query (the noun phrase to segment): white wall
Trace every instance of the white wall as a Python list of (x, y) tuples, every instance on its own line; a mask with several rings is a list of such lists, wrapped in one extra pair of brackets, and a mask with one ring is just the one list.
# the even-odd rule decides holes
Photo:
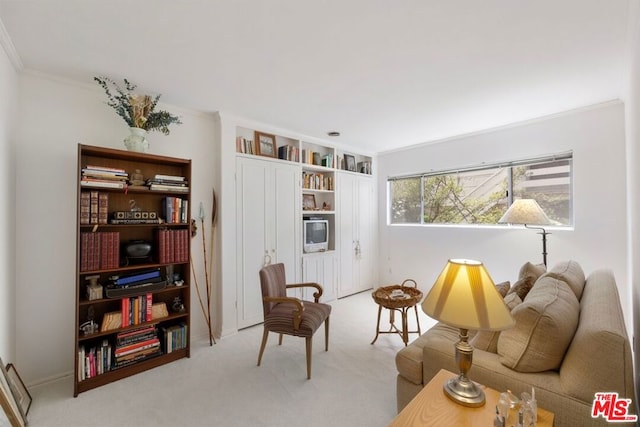
[[(550, 266), (562, 260), (573, 259), (579, 262), (587, 274), (598, 268), (611, 268), (616, 276), (621, 295), (628, 295), (630, 285), (627, 278), (626, 195), (624, 106), (618, 101), (548, 118), (476, 134), (451, 139), (444, 143), (435, 143), (380, 155), (378, 163), (381, 194), (379, 199), (380, 275), (383, 283), (396, 283), (405, 278), (415, 278), (423, 291), (428, 291), (449, 258), (469, 258), (482, 260), (495, 281), (516, 280), (519, 267), (527, 261), (542, 262), (541, 236), (532, 230), (491, 228), (408, 227), (386, 225), (386, 177), (405, 173), (453, 168), (505, 160), (519, 159), (570, 150), (574, 152), (573, 173), (575, 230), (551, 230), (553, 234), (548, 236), (548, 262)], [(631, 319), (631, 304), (627, 298), (622, 304), (628, 326)]]
[[(632, 286), (625, 298), (631, 297), (633, 308), (633, 331), (640, 331), (640, 235), (640, 200), (638, 196), (640, 189), (640, 169), (636, 166), (640, 164), (640, 12), (640, 2), (636, 1), (630, 2), (628, 47), (629, 59), (627, 81), (627, 97), (625, 101), (626, 108), (627, 152), (628, 179), (629, 219), (629, 245), (630, 249), (629, 262), (629, 267)], [(640, 390), (640, 342), (634, 341), (635, 357), (635, 367), (636, 391)]]
[[(15, 218), (14, 212), (15, 184), (12, 137), (15, 118), (15, 107), (18, 103), (17, 88), (17, 73), (12, 65), (6, 52), (0, 43), (0, 95), (0, 138), (0, 198), (3, 202), (0, 206), (0, 236), (4, 236), (0, 242), (0, 356), (4, 363), (15, 362), (15, 288), (15, 259), (14, 255), (15, 235), (13, 226)], [(0, 31), (2, 25), (0, 21)]]
[[(24, 381), (31, 384), (72, 372), (75, 320), (75, 283), (76, 185), (77, 143), (124, 149), (122, 140), (128, 133), (127, 125), (104, 102), (106, 98), (101, 89), (90, 81), (85, 85), (26, 72), (19, 77), (20, 108), (17, 115), (15, 173), (17, 183), (16, 204), (17, 217), (15, 227), (18, 238), (15, 246), (17, 271), (16, 278), (17, 293), (16, 314), (17, 329), (16, 354)], [(209, 222), (216, 160), (214, 141), (216, 128), (214, 116), (164, 105), (160, 107), (182, 117), (183, 125), (172, 126), (170, 137), (155, 132), (148, 135), (151, 153), (192, 159), (192, 215), (197, 216), (199, 202), (203, 202)], [(192, 345), (206, 345), (196, 341), (206, 335), (206, 327), (194, 290), (192, 294)], [(201, 235), (192, 241), (192, 255), (195, 261), (199, 282), (204, 282)], [(207, 241), (210, 232), (207, 227)]]

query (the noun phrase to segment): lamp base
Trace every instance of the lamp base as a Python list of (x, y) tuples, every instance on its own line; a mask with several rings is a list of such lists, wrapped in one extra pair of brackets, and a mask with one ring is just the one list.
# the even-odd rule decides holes
[(443, 389), (446, 396), (456, 403), (468, 407), (479, 407), (485, 405), (485, 393), (473, 382), (466, 377), (458, 376), (451, 379), (444, 384)]

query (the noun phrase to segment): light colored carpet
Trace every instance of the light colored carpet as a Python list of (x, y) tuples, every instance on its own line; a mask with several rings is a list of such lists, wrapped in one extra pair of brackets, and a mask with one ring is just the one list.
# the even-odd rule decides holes
[[(386, 426), (396, 416), (395, 384), (396, 380), (395, 353), (404, 346), (400, 336), (394, 334), (380, 335), (375, 345), (369, 345), (375, 335), (377, 307), (368, 291), (334, 302), (331, 317), (329, 352), (324, 352), (324, 331), (323, 326), (314, 336), (312, 360), (312, 380), (306, 380), (304, 339), (284, 336), (283, 346), (277, 346), (277, 335), (271, 333), (260, 368), (256, 366), (263, 325), (258, 325), (241, 331), (236, 335), (219, 340), (212, 348), (207, 340), (194, 341), (190, 357), (81, 394), (74, 399), (71, 378), (30, 389), (34, 400), (28, 416), (29, 427), (54, 426), (199, 426)], [(418, 309), (423, 332), (435, 322)], [(415, 314), (410, 311), (409, 322), (411, 330), (415, 329)], [(383, 310), (382, 324), (388, 326), (388, 310)], [(202, 321), (201, 317), (195, 316), (193, 322)], [(418, 336), (410, 334), (410, 341)]]

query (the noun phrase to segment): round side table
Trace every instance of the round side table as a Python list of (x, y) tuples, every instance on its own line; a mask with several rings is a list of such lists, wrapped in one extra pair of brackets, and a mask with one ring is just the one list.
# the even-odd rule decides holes
[[(372, 294), (374, 301), (379, 305), (378, 310), (376, 335), (371, 344), (374, 344), (380, 334), (398, 334), (402, 337), (405, 347), (408, 343), (408, 333), (414, 333), (421, 334), (417, 309), (417, 305), (423, 297), (422, 292), (417, 289), (417, 283), (411, 279), (407, 279), (400, 285), (394, 285), (377, 288)], [(390, 326), (388, 331), (380, 331), (380, 323), (382, 308), (390, 309)], [(408, 331), (407, 312), (413, 307), (415, 312), (417, 325), (417, 330), (413, 331)], [(401, 314), (402, 325), (399, 329), (395, 324), (395, 313), (397, 310)], [(405, 286), (409, 282), (413, 283), (413, 286)]]

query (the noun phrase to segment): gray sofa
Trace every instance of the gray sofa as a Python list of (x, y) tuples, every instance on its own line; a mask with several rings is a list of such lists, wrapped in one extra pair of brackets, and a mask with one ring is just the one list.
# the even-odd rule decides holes
[[(523, 284), (523, 274), (532, 285), (521, 303), (510, 306), (517, 326), (492, 337), (481, 339), (477, 332), (470, 341), (474, 345), (473, 364), (468, 374), (472, 380), (499, 391), (511, 390), (517, 396), (535, 386), (538, 406), (555, 413), (555, 427), (609, 425), (603, 417), (591, 418), (591, 411), (596, 392), (617, 392), (621, 398), (632, 399), (631, 413), (636, 414), (632, 355), (614, 276), (610, 270), (596, 270), (587, 279), (576, 261), (565, 261), (537, 277), (530, 277), (521, 269), (519, 280), (510, 289)], [(399, 412), (441, 368), (457, 373), (454, 357), (454, 343), (458, 341), (458, 329), (439, 323), (396, 354), (397, 378), (397, 407)], [(493, 346), (486, 344), (493, 341)]]

